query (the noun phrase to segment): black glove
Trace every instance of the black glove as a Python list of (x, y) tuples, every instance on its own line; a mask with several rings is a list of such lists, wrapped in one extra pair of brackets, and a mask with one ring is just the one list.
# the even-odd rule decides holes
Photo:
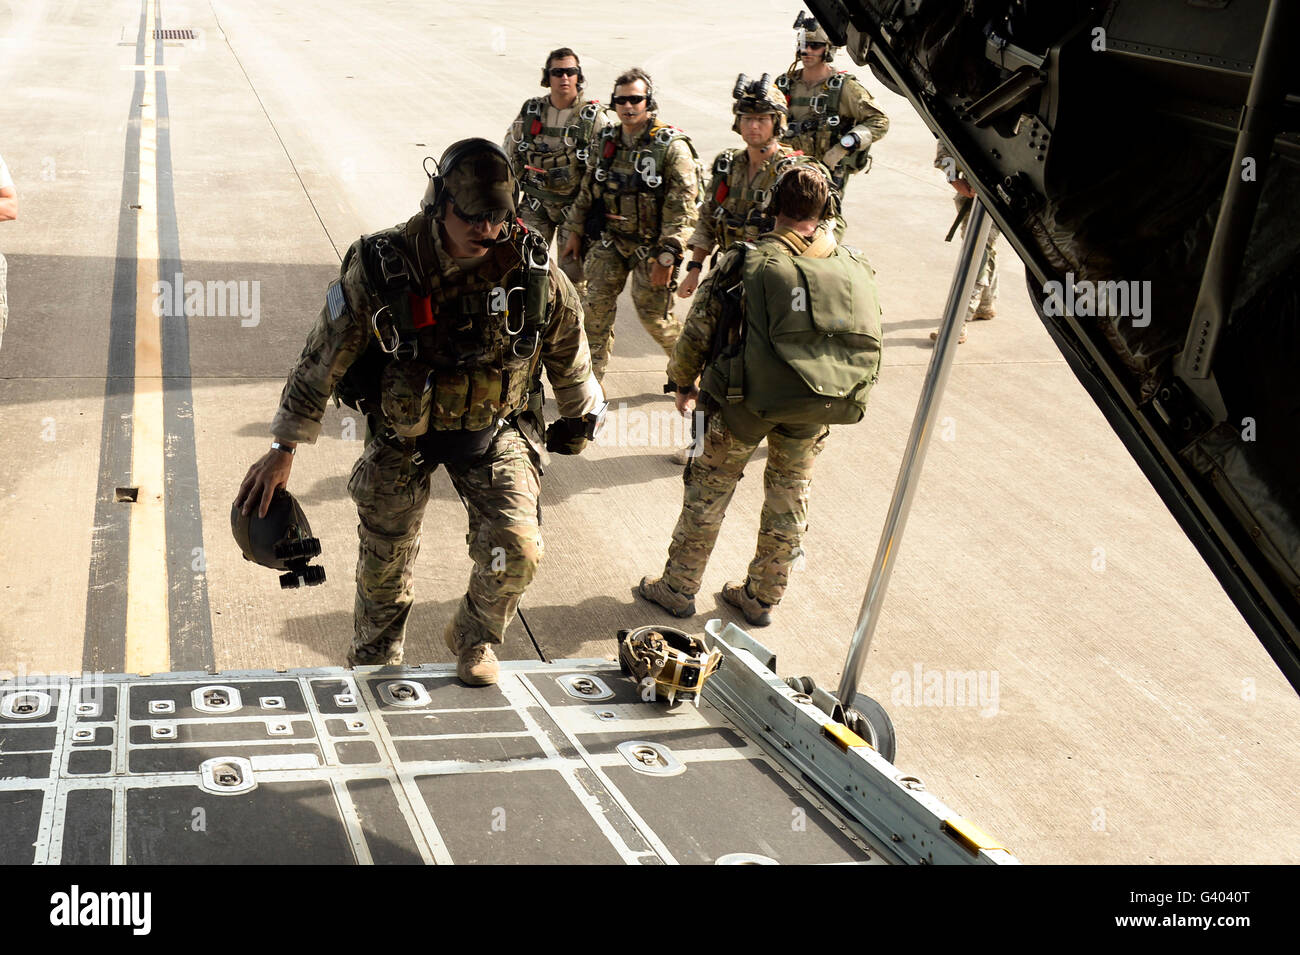
[(560, 418), (547, 427), (545, 444), (547, 452), (568, 455), (580, 454), (587, 444), (587, 422), (581, 418)]

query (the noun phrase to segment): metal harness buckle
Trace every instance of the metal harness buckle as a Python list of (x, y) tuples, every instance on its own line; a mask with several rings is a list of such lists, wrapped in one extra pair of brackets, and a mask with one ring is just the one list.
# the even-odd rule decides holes
[(676, 131), (674, 127), (666, 126), (657, 131), (653, 137), (653, 142), (659, 145), (666, 145), (672, 140)]
[[(576, 146), (582, 127), (578, 124), (572, 124), (565, 127), (562, 138), (565, 145), (571, 147)], [(570, 131), (577, 130), (577, 132), (571, 135)]]
[(514, 328), (511, 327), (509, 302), (510, 296), (517, 292), (521, 293), (521, 297), (527, 294), (524, 286), (517, 286), (506, 291), (506, 307), (504, 324), (506, 333), (509, 337), (514, 337), (520, 334), (523, 330), (526, 318), (525, 314), (525, 308), (521, 307), (519, 311), (520, 315), (518, 326)]
[(525, 115), (535, 116), (540, 118), (541, 114), (541, 103), (537, 100), (532, 100), (526, 104), (525, 111)]
[[(511, 346), (512, 354), (517, 358), (525, 360), (531, 359), (537, 352), (540, 347), (540, 334), (533, 332), (528, 339), (518, 336), (513, 339)], [(531, 342), (526, 350), (521, 350), (520, 345), (525, 342)]]
[(381, 350), (387, 354), (395, 354), (401, 344), (400, 335), (395, 325), (390, 326), (391, 330), (391, 341), (386, 340), (379, 327), (379, 318), (386, 311), (391, 312), (391, 306), (383, 305), (371, 315), (371, 328), (377, 339)]
[(819, 115), (824, 114), (829, 98), (827, 94), (822, 93), (811, 97), (809, 105), (812, 112)]
[(843, 85), (845, 78), (845, 74), (841, 73), (835, 73), (826, 82), (826, 87), (829, 89), (839, 89)]

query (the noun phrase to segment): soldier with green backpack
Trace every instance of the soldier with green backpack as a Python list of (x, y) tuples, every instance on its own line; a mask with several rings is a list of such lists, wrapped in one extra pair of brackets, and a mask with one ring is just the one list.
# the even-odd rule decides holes
[(764, 502), (756, 551), (745, 580), (727, 584), (721, 597), (741, 610), (751, 625), (765, 626), (784, 594), (806, 530), (812, 469), (832, 425), (860, 421), (879, 370), (881, 330), (873, 270), (859, 251), (838, 245), (823, 218), (833, 192), (829, 172), (819, 163), (800, 156), (783, 159), (770, 203), (776, 226), (753, 243), (739, 243), (702, 283), (667, 370), (670, 381), (677, 383), (677, 408), (685, 414), (697, 400), (704, 411), (702, 447), (686, 468), (684, 501), (661, 578), (642, 578), (637, 594), (681, 618), (695, 614), (694, 599), (736, 485), (749, 459), (764, 439), (768, 441)]

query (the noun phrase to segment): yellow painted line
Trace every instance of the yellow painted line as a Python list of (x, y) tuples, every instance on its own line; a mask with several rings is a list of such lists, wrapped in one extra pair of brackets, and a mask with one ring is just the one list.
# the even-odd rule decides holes
[[(160, 317), (154, 314), (154, 283), (159, 279), (159, 259), (156, 156), (157, 150), (157, 116), (153, 42), (145, 40), (144, 91), (141, 108), (137, 234), (137, 269), (134, 390), (132, 426), (132, 484), (140, 489), (136, 502), (131, 507), (128, 557), (125, 671), (147, 673), (170, 671), (168, 587), (165, 528), (164, 441)], [(148, 0), (146, 7), (146, 37), (151, 36), (156, 20), (156, 0)]]

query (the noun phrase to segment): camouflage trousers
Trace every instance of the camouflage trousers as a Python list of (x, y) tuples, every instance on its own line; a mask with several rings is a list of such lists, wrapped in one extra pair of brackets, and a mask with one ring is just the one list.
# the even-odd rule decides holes
[[(448, 475), (469, 513), (468, 552), (474, 563), (467, 590), (454, 616), (454, 630), (459, 649), (483, 643), (499, 644), (544, 553), (539, 512), (540, 473), (528, 443), (515, 427), (505, 426), (483, 457), (467, 466), (446, 465)], [(350, 662), (363, 665), (402, 662), (405, 628), (414, 599), (414, 567), (433, 468), (416, 468), (405, 451), (381, 439), (370, 442), (351, 472), (347, 490), (358, 508), (360, 545), (354, 613), (354, 634)]]
[[(767, 432), (768, 453), (764, 476), (764, 498), (755, 555), (747, 570), (751, 593), (765, 603), (775, 605), (781, 601), (788, 584), (789, 573), (802, 553), (800, 545), (807, 528), (812, 469), (830, 428), (805, 427), (796, 428), (777, 425)], [(690, 459), (683, 475), (685, 487), (683, 507), (670, 544), (662, 579), (672, 588), (689, 596), (696, 593), (739, 479), (762, 438), (752, 443), (743, 440), (727, 426), (721, 413), (708, 413), (700, 454)]]
[(613, 347), (616, 304), (630, 273), (632, 277), (631, 297), (642, 325), (670, 358), (681, 331), (681, 323), (672, 312), (672, 293), (668, 287), (655, 287), (650, 282), (651, 255), (640, 261), (634, 254), (625, 258), (615, 247), (596, 243), (587, 253), (584, 264), (588, 285), (583, 299), (584, 325), (591, 353), (593, 371), (598, 381), (602, 380)]
[[(1001, 232), (994, 223), (991, 227), (985, 251), (986, 255), (983, 266), (979, 273), (966, 310), (965, 320), (969, 321), (977, 312), (989, 312), (994, 308), (998, 290), (997, 253), (996, 244)], [(965, 238), (969, 219), (963, 219), (960, 229), (961, 236)], [(961, 196), (954, 196), (955, 205), (960, 210), (963, 200)]]
[(6, 260), (2, 254), (0, 254), (0, 343), (2, 343), (4, 333), (7, 323), (9, 309), (7, 301), (7, 264)]
[(540, 233), (546, 240), (549, 248), (554, 236), (556, 245), (552, 255), (561, 269), (572, 282), (579, 296), (583, 295), (586, 284), (582, 257), (563, 261), (560, 257), (567, 241), (573, 233), (562, 225), (568, 207), (541, 205), (535, 210), (528, 205), (530, 198), (525, 196), (520, 206), (520, 217), (529, 228)]

